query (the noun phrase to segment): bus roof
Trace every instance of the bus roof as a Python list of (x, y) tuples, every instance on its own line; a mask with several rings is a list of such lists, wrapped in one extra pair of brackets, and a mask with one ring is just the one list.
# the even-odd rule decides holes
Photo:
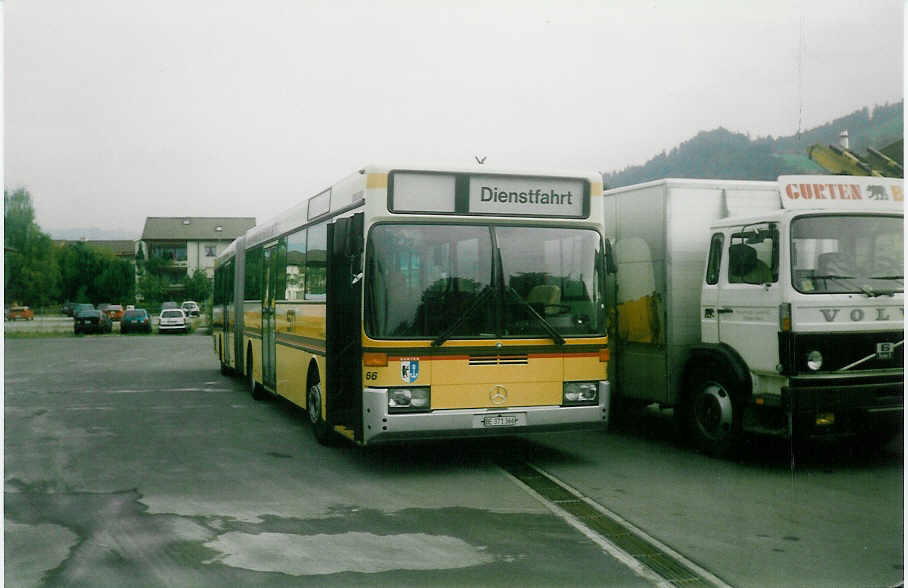
[[(436, 172), (457, 174), (504, 175), (538, 177), (573, 178), (587, 180), (592, 184), (601, 183), (602, 179), (598, 172), (571, 170), (543, 169), (521, 169), (495, 168), (476, 163), (471, 165), (421, 164), (371, 164), (363, 166), (339, 181), (314, 194), (307, 197), (291, 208), (270, 219), (255, 226), (245, 233), (245, 247), (251, 247), (277, 237), (294, 228), (315, 220), (323, 216), (354, 206), (365, 197), (367, 189), (374, 187), (369, 182), (370, 176), (385, 176), (395, 170), (403, 170), (419, 172)], [(217, 263), (221, 263), (236, 254), (236, 244), (231, 244), (218, 258)]]

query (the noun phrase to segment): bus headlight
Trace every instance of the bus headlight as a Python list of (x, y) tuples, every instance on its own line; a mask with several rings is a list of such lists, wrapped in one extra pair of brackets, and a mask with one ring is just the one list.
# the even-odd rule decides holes
[(821, 369), (823, 362), (823, 357), (821, 353), (817, 350), (813, 350), (808, 353), (807, 358), (807, 365), (809, 369), (813, 371), (817, 371)]
[(430, 388), (393, 388), (388, 390), (388, 408), (390, 413), (401, 412), (426, 412), (430, 410)]
[(563, 385), (563, 405), (567, 406), (588, 405), (594, 405), (598, 403), (598, 382), (565, 382)]

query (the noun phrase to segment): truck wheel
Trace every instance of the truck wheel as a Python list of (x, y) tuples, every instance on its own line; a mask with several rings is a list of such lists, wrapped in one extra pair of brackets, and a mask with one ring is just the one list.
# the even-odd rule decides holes
[(741, 437), (741, 406), (735, 395), (729, 378), (717, 368), (709, 370), (701, 368), (695, 371), (690, 379), (688, 402), (685, 412), (688, 434), (697, 448), (715, 457), (728, 457), (734, 452)]

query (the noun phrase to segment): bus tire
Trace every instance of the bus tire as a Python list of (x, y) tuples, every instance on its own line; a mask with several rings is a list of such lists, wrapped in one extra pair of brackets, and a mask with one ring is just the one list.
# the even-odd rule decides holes
[(225, 364), (223, 356), (222, 341), (219, 337), (218, 342), (218, 354), (220, 365), (220, 373), (223, 375), (229, 375), (231, 369)]
[(718, 364), (696, 366), (688, 378), (688, 395), (684, 413), (689, 437), (697, 449), (716, 457), (729, 457), (736, 451), (742, 434), (742, 407), (730, 378)]
[(251, 396), (254, 400), (259, 401), (264, 400), (265, 398), (264, 388), (255, 381), (253, 365), (254, 366), (251, 348), (247, 354), (247, 386)]
[(327, 446), (333, 446), (336, 442), (335, 434), (327, 422), (322, 418), (321, 401), (321, 396), (322, 392), (320, 383), (317, 379), (310, 381), (307, 393), (307, 410), (313, 434), (319, 444)]

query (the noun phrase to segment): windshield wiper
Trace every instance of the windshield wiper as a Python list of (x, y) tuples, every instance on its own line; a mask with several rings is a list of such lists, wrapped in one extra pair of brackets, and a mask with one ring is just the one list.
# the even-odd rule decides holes
[(905, 276), (901, 275), (888, 275), (886, 276), (871, 276), (870, 279), (889, 280), (903, 280)]
[(505, 291), (510, 294), (523, 306), (527, 308), (530, 312), (540, 323), (548, 334), (558, 346), (564, 345), (565, 340), (549, 322), (541, 315), (528, 303), (510, 286), (505, 286)]
[(458, 319), (437, 337), (431, 344), (434, 347), (440, 346), (451, 337), (454, 333), (463, 323), (493, 291), (491, 285), (486, 285), (480, 292), (466, 310), (462, 312)]
[(882, 296), (893, 296), (898, 290), (881, 290), (877, 291), (867, 285), (863, 285), (861, 288), (862, 293), (871, 298)]
[(854, 279), (858, 276), (839, 275), (833, 274), (827, 275), (811, 276), (812, 279)]

